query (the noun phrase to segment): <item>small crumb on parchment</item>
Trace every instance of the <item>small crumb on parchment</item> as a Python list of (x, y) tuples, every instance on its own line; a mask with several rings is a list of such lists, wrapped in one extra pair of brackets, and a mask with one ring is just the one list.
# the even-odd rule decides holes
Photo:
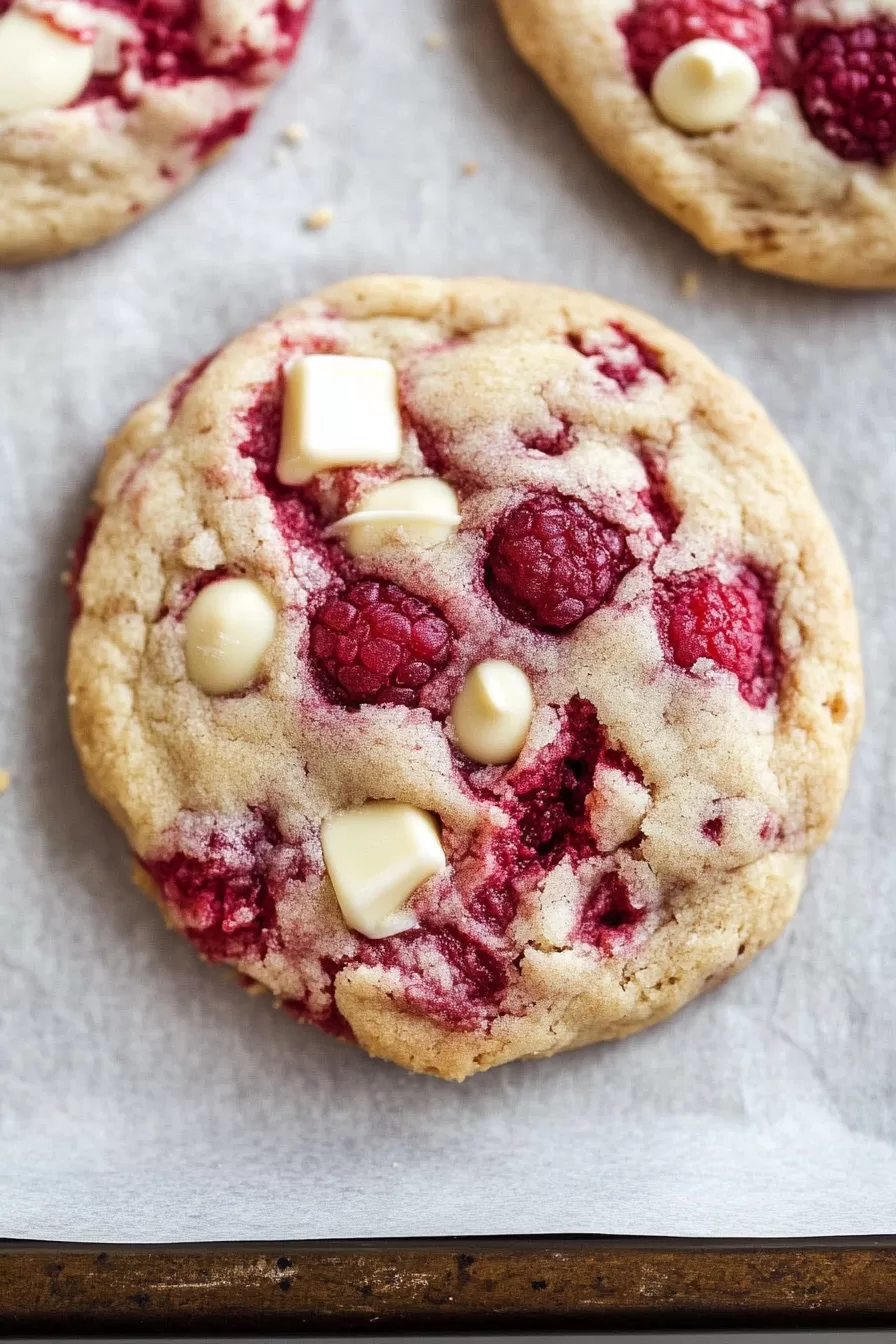
[(280, 166), (286, 162), (288, 155), (286, 149), (282, 146), (276, 146), (272, 152), (271, 157), (272, 164), (276, 166)]
[(443, 33), (433, 31), (426, 35), (424, 42), (426, 49), (432, 52), (437, 52), (443, 49), (445, 42), (445, 37)]
[(691, 298), (695, 296), (699, 290), (700, 286), (700, 278), (697, 272), (692, 270), (687, 270), (681, 275), (679, 285), (679, 293), (684, 298)]
[(462, 164), (461, 169), (462, 175), (466, 177), (471, 177), (477, 174), (480, 169), (480, 164), (475, 160), (467, 160)]
[(303, 226), (306, 231), (320, 231), (329, 227), (333, 221), (334, 211), (332, 207), (323, 205), (306, 216), (303, 221)]
[(2, 794), (10, 787), (11, 779), (10, 773), (4, 769), (0, 769), (0, 794)]
[(296, 145), (304, 141), (308, 135), (308, 127), (303, 123), (296, 122), (288, 125), (282, 131), (282, 138), (287, 144)]

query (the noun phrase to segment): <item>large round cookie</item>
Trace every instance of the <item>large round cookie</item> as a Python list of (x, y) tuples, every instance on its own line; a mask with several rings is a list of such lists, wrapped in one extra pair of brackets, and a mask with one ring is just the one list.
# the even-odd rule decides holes
[(0, 264), (21, 263), (56, 255), (94, 243), (125, 228), (188, 183), (247, 128), (266, 93), (292, 58), (313, 0), (161, 0), (4, 0), (0, 0)]
[(891, 4), (875, 5), (866, 0), (618, 0), (498, 0), (505, 22), (517, 49), (567, 107), (595, 149), (653, 203), (717, 253), (732, 254), (751, 267), (832, 286), (893, 287), (896, 283), (896, 27)]
[(345, 283), (289, 307), (179, 377), (135, 412), (108, 447), (91, 518), (75, 558), (69, 681), (72, 728), (90, 786), (128, 836), (139, 882), (203, 955), (270, 989), (288, 1012), (409, 1068), (449, 1078), (638, 1031), (736, 971), (783, 929), (799, 902), (808, 856), (829, 832), (839, 809), (863, 704), (856, 624), (845, 563), (801, 466), (754, 399), (682, 339), (639, 312), (588, 294), (494, 280), (457, 281), (386, 277)]

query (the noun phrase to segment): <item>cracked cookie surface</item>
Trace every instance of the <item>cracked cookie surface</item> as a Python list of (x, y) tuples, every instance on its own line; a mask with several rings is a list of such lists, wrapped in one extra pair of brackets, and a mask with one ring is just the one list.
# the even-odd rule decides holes
[[(896, 22), (892, 4), (867, 5), (856, 0), (611, 0), (498, 0), (512, 43), (575, 119), (592, 146), (649, 201), (697, 237), (712, 252), (733, 256), (754, 268), (824, 285), (890, 288), (896, 285)], [(716, 128), (687, 134), (663, 118), (657, 107), (667, 108), (657, 78), (665, 63), (708, 38), (753, 70), (754, 87)], [(693, 73), (687, 110), (700, 109), (694, 99), (703, 73)], [(720, 66), (718, 92), (733, 74)], [(682, 82), (678, 71), (675, 106), (682, 105)]]
[[(838, 813), (863, 705), (856, 625), (845, 562), (802, 468), (757, 403), (689, 344), (644, 315), (593, 295), (501, 281), (382, 277), (344, 283), (291, 306), (229, 344), (140, 407), (110, 443), (74, 572), (69, 684), (73, 732), (90, 786), (128, 836), (139, 881), (202, 954), (269, 988), (288, 1012), (409, 1068), (455, 1079), (514, 1058), (537, 1056), (627, 1034), (663, 1018), (740, 967), (779, 933), (797, 908), (809, 853), (825, 839)], [(286, 379), (295, 362), (324, 353), (390, 361), (396, 372), (402, 436), (398, 462), (321, 471), (299, 487), (281, 484), (277, 472)], [(374, 800), (404, 803), (437, 817), (445, 862), (406, 902), (411, 925), (383, 938), (347, 926), (325, 864), (320, 831), (329, 818)], [(231, 694), (207, 695), (187, 675), (184, 616), (209, 585), (237, 577), (258, 584), (277, 609), (276, 632), (253, 683)], [(535, 703), (521, 752), (505, 764), (478, 764), (461, 750), (450, 710), (470, 668), (496, 658), (525, 673)], [(455, 491), (460, 523), (429, 546), (398, 536), (370, 551), (350, 555), (335, 524), (385, 483), (435, 475)]]
[[(22, 42), (18, 29), (3, 28), (12, 17), (28, 34), (22, 59), (38, 61), (71, 57), (65, 51), (89, 51), (89, 73), (72, 85), (48, 85), (45, 99), (30, 97), (33, 84), (26, 80), (8, 107), (0, 87), (0, 264), (18, 264), (59, 255), (97, 242), (124, 229), (182, 188), (249, 128), (253, 115), (294, 54), (314, 0), (122, 0), (0, 0), (0, 71), (6, 45)], [(56, 44), (47, 54), (42, 48), (48, 40)]]

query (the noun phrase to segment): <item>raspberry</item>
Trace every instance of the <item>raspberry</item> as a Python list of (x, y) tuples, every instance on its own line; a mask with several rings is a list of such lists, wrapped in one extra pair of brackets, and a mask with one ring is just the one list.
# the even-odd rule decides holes
[(393, 584), (377, 580), (362, 580), (329, 597), (311, 620), (311, 651), (329, 686), (335, 691), (339, 698), (353, 705), (368, 703), (418, 705), (421, 690), (449, 660), (452, 646), (451, 629), (435, 608)]
[(586, 942), (606, 954), (612, 954), (618, 947), (626, 932), (633, 929), (641, 922), (644, 912), (633, 905), (628, 887), (620, 874), (610, 870), (598, 878), (585, 900), (574, 935), (575, 940)]
[(273, 820), (260, 814), (243, 834), (229, 835), (212, 826), (203, 846), (203, 854), (179, 852), (165, 859), (140, 860), (161, 891), (165, 900), (178, 910), (187, 935), (207, 961), (262, 958), (277, 935), (276, 906), (270, 880), (273, 860), (283, 841)]
[(587, 815), (587, 799), (593, 788), (595, 770), (606, 748), (603, 729), (592, 704), (576, 695), (567, 705), (563, 729), (551, 746), (541, 753), (539, 759), (515, 781), (517, 822), (521, 855), (526, 861), (539, 860), (551, 868), (566, 854), (582, 859), (594, 852), (594, 841)]
[(814, 26), (806, 29), (799, 38), (800, 64), (793, 79), (803, 112), (814, 136), (829, 150), (846, 161), (869, 161), (884, 165), (896, 157), (896, 26), (883, 20), (873, 23), (863, 23), (845, 30)]
[(709, 659), (736, 676), (743, 696), (750, 704), (763, 705), (771, 692), (771, 679), (774, 669), (774, 653), (767, 638), (766, 605), (760, 592), (760, 580), (748, 569), (731, 583), (722, 583), (715, 575), (704, 573), (678, 581), (667, 599), (666, 628), (669, 650), (677, 666), (689, 669), (700, 659)]
[(626, 392), (648, 372), (652, 372), (665, 379), (665, 374), (657, 354), (644, 342), (619, 323), (609, 323), (609, 330), (600, 341), (594, 342), (576, 333), (567, 337), (568, 343), (584, 357), (592, 360), (597, 372), (616, 383), (621, 392)]
[(657, 69), (671, 52), (696, 39), (706, 37), (723, 39), (740, 48), (752, 58), (763, 76), (768, 68), (772, 49), (772, 27), (767, 13), (747, 0), (650, 0), (634, 9), (620, 21), (619, 27), (627, 40), (631, 70), (641, 88), (648, 93)]
[(578, 501), (569, 497), (536, 495), (524, 500), (501, 520), (490, 542), (485, 574), (488, 587), (499, 608), (512, 619), (546, 630), (567, 630), (609, 600), (622, 577), (635, 563), (627, 548), (625, 533), (619, 528), (599, 518)]

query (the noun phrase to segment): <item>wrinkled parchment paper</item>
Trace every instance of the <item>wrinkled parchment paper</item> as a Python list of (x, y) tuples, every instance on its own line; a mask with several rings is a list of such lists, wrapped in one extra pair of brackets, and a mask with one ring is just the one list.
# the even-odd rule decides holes
[[(751, 274), (711, 259), (598, 164), (561, 112), (510, 51), (489, 0), (319, 0), (302, 55), (244, 143), (191, 190), (128, 234), (84, 255), (0, 276), (0, 757), (13, 780), (0, 809), (0, 1236), (130, 1241), (456, 1234), (587, 1233), (759, 1236), (896, 1233), (896, 842), (894, 506), (896, 502), (896, 298), (820, 292)], [(380, 270), (499, 274), (590, 287), (644, 307), (687, 334), (763, 399), (808, 466), (849, 556), (863, 620), (870, 714), (841, 827), (815, 864), (796, 925), (744, 975), (652, 1031), (621, 1044), (495, 1071), (459, 1086), (407, 1075), (291, 1022), (201, 963), (129, 883), (126, 847), (84, 789), (66, 726), (63, 678), (67, 615), (59, 581), (106, 434), (163, 380), (290, 298), (347, 275)], [(308, 123), (308, 140), (273, 164), (279, 131), (296, 120)], [(303, 232), (301, 218), (327, 204), (335, 211), (329, 230)], [(694, 269), (701, 279), (696, 297), (679, 297), (681, 275)], [(439, 52), (424, 43), (436, 31), (446, 39)]]

